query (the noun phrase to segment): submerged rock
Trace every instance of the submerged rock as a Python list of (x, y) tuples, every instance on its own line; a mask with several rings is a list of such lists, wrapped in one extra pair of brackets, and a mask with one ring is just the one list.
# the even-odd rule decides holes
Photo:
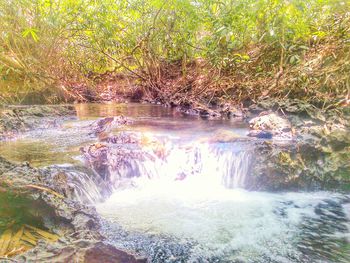
[(202, 137), (201, 142), (218, 143), (227, 143), (236, 141), (242, 138), (241, 137), (241, 136), (229, 130), (220, 130), (216, 132), (209, 138), (203, 138)]

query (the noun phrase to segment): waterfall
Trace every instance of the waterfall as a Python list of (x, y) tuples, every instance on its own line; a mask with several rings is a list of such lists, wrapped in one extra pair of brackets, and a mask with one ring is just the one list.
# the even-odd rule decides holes
[(175, 143), (168, 145), (166, 156), (160, 157), (150, 151), (144, 149), (147, 153), (146, 157), (142, 160), (138, 160), (130, 159), (117, 169), (110, 170), (111, 176), (111, 180), (115, 188), (119, 188), (125, 186), (126, 178), (132, 179), (132, 185), (140, 185), (156, 179), (170, 182), (177, 181), (195, 180), (201, 183), (205, 183), (214, 186), (223, 186), (227, 188), (244, 188), (249, 170), (252, 153), (251, 155), (248, 145), (238, 142), (233, 143), (221, 143), (212, 144), (204, 143), (185, 145), (180, 145)]
[(70, 171), (66, 173), (69, 177), (69, 180), (67, 184), (74, 190), (75, 197), (79, 202), (84, 203), (93, 203), (104, 200), (103, 199), (103, 193), (102, 195), (103, 190), (100, 183), (95, 180), (92, 179), (94, 178), (98, 178), (98, 175), (94, 175), (92, 176), (84, 172), (76, 171)]
[(103, 201), (106, 196), (111, 193), (111, 189), (108, 184), (102, 180), (102, 178), (92, 170), (77, 166), (65, 165), (54, 165), (47, 168), (51, 177), (50, 181), (55, 181), (57, 186), (70, 198), (78, 201), (81, 203), (90, 204), (99, 202)]
[(90, 148), (84, 149), (86, 159), (91, 168), (93, 168), (96, 174), (87, 176), (83, 173), (76, 173), (69, 176), (71, 185), (78, 200), (83, 198), (92, 203), (103, 199), (102, 192), (109, 194), (113, 191), (117, 191), (129, 188), (143, 188), (151, 185), (170, 190), (176, 184), (180, 184), (189, 189), (193, 188), (199, 191), (227, 188), (246, 188), (252, 157), (252, 145), (247, 142), (238, 141), (227, 143), (215, 143), (190, 141), (184, 142), (168, 139), (165, 143), (158, 141), (146, 144), (138, 143), (111, 143), (106, 146), (95, 148), (96, 152), (89, 153)]

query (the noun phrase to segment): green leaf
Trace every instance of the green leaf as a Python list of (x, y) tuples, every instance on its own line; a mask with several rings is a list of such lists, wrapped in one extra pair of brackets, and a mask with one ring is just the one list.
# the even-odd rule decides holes
[(34, 28), (29, 28), (25, 29), (22, 33), (22, 35), (24, 38), (28, 37), (29, 34), (36, 43), (39, 39), (39, 38), (37, 34), (38, 30)]

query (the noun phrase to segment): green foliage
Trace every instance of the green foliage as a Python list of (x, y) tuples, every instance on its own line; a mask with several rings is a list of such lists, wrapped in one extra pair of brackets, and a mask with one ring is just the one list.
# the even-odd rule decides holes
[(39, 30), (32, 28), (29, 28), (25, 29), (22, 33), (22, 35), (24, 38), (28, 36), (29, 34), (36, 43), (39, 39), (39, 38), (37, 34), (37, 31)]
[(179, 63), (184, 65), (198, 58), (204, 59), (217, 69), (231, 71), (241, 65), (245, 65), (251, 62), (250, 50), (252, 46), (262, 46), (272, 48), (270, 65), (283, 67), (287, 64), (296, 65), (301, 62), (303, 53), (315, 42), (320, 42), (330, 36), (338, 35), (345, 39), (349, 38), (349, 31), (343, 21), (348, 19), (349, 1), (345, 0), (224, 0), (220, 1), (208, 0), (105, 0), (101, 1), (83, 0), (3, 0), (0, 4), (0, 70), (1, 74), (0, 89), (11, 89), (12, 81), (20, 82), (23, 88), (37, 89), (41, 87), (57, 86), (63, 80), (78, 81), (90, 72), (101, 73), (109, 70), (126, 72), (143, 80), (156, 81), (165, 64)]

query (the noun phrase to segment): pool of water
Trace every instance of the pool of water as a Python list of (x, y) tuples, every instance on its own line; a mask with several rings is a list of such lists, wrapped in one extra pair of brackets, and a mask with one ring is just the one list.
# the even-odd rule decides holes
[(326, 192), (308, 193), (285, 193), (281, 194), (273, 193), (251, 192), (241, 189), (229, 189), (204, 185), (197, 181), (169, 183), (156, 181), (143, 187), (115, 192), (107, 201), (97, 206), (98, 211), (108, 219), (121, 225), (130, 231), (135, 231), (155, 235), (165, 235), (175, 237), (180, 240), (192, 239), (196, 242), (191, 248), (191, 252), (188, 260), (196, 263), (200, 259), (218, 259), (222, 262), (349, 262), (349, 209), (348, 200), (344, 196)]

